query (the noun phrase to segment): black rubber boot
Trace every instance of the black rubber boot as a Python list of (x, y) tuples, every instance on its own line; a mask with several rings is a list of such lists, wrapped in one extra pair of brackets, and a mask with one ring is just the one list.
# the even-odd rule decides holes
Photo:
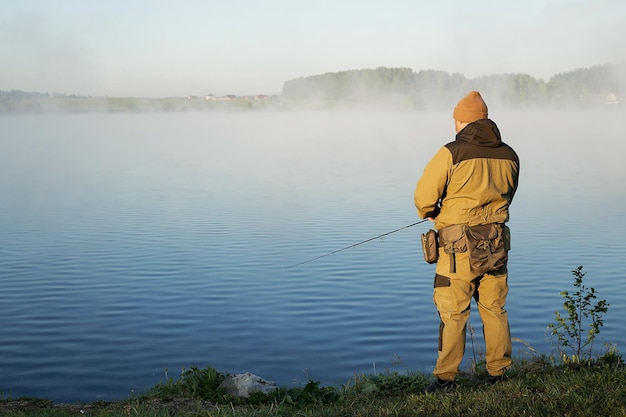
[(437, 391), (447, 391), (451, 389), (455, 386), (455, 381), (453, 380), (445, 381), (447, 380), (442, 380), (437, 378), (425, 389), (425, 393), (433, 393)]

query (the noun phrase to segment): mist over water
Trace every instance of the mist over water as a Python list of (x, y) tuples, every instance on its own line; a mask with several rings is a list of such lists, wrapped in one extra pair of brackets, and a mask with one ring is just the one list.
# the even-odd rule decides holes
[[(5, 132), (0, 139), (0, 255), (0, 314), (5, 318), (0, 354), (0, 392), (13, 396), (42, 396), (59, 402), (125, 398), (132, 392), (145, 391), (168, 375), (177, 377), (182, 367), (211, 366), (225, 373), (252, 372), (281, 385), (303, 384), (310, 378), (326, 384), (343, 384), (357, 373), (389, 370), (431, 372), (436, 356), (438, 320), (432, 300), (433, 267), (422, 260), (418, 236), (429, 227), (420, 225), (293, 269), (286, 267), (418, 221), (412, 200), (413, 189), (424, 167), (440, 146), (454, 138), (451, 112), (316, 112), (36, 115), (0, 117)], [(545, 354), (552, 349), (545, 330), (563, 304), (559, 292), (572, 287), (571, 268), (583, 264), (589, 282), (610, 305), (600, 336), (622, 347), (626, 342), (619, 323), (626, 310), (626, 254), (623, 183), (626, 167), (621, 160), (624, 149), (618, 123), (624, 116), (622, 108), (555, 112), (537, 111), (502, 112), (492, 108), (490, 115), (521, 159), (521, 185), (511, 210), (512, 245), (508, 307), (513, 335)], [(480, 320), (473, 305), (470, 324), (479, 331)], [(529, 354), (523, 343), (514, 343), (516, 356)], [(474, 353), (468, 344), (467, 359)]]

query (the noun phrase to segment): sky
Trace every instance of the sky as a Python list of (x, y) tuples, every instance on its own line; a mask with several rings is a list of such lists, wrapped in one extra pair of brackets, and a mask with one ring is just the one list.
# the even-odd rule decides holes
[(357, 69), (407, 67), (414, 70), (431, 69), (462, 74), (469, 78), (506, 73), (523, 73), (546, 81), (555, 74), (602, 64), (626, 62), (626, 0), (438, 0), (316, 0), (0, 0), (0, 89), (115, 97), (176, 97), (214, 95), (280, 94), (285, 81), (306, 76)]

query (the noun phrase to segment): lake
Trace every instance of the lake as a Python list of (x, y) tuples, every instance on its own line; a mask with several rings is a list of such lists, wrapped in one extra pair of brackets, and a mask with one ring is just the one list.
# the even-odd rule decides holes
[[(147, 390), (168, 375), (177, 379), (183, 368), (211, 366), (224, 373), (252, 372), (283, 386), (299, 386), (312, 379), (325, 385), (344, 384), (357, 374), (393, 371), (431, 372), (435, 363), (439, 322), (432, 298), (434, 267), (423, 262), (418, 236), (429, 228), (427, 222), (293, 268), (288, 267), (419, 221), (412, 200), (416, 181), (438, 148), (454, 138), (451, 112), (311, 112), (26, 115), (0, 116), (0, 315), (3, 321), (0, 348), (1, 397), (38, 396), (60, 402), (122, 399)], [(606, 343), (626, 346), (621, 319), (626, 315), (626, 250), (624, 138), (619, 125), (625, 111), (619, 108), (564, 111), (492, 111), (490, 115), (521, 159), (521, 184), (511, 210), (512, 250), (510, 254), (508, 306), (516, 359), (529, 356), (531, 350), (550, 355), (555, 348), (546, 330), (563, 303), (559, 291), (574, 289), (571, 269), (583, 264), (586, 283), (610, 304), (596, 347), (601, 354)], [(465, 364), (482, 354), (482, 338), (476, 335), (473, 348), (469, 337)], [(481, 322), (473, 304), (470, 325), (480, 336)]]

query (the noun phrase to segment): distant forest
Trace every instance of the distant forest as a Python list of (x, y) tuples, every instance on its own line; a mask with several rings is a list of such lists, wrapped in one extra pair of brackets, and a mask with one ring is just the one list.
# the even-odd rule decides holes
[(558, 74), (545, 81), (526, 74), (510, 74), (483, 76), (469, 80), (463, 74), (432, 70), (423, 70), (416, 72), (408, 68), (383, 68), (345, 71), (312, 76), (286, 81), (280, 98), (302, 102), (318, 102), (321, 106), (336, 103), (380, 103), (388, 105), (421, 109), (450, 107), (471, 90), (479, 90), (487, 102), (510, 107), (565, 106), (574, 106), (604, 104), (619, 104), (619, 99), (626, 90), (626, 64), (607, 64)]
[(315, 107), (320, 108), (364, 107), (415, 109), (448, 109), (471, 90), (479, 90), (488, 104), (507, 108), (556, 107), (573, 107), (619, 105), (626, 94), (626, 63), (600, 65), (557, 74), (546, 81), (524, 74), (507, 74), (486, 76), (470, 79), (461, 74), (435, 70), (422, 70), (416, 72), (408, 68), (384, 68), (352, 70), (303, 77), (285, 82), (280, 96), (270, 96), (214, 97), (213, 95), (147, 99), (143, 98), (128, 98), (90, 97), (53, 93), (27, 92), (18, 90), (0, 91), (0, 113), (79, 112), (148, 112), (283, 110)]

